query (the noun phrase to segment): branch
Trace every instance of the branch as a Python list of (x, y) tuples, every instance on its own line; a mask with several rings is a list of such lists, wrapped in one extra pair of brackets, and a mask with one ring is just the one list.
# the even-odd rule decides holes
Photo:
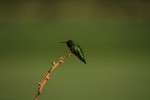
[(45, 75), (42, 81), (38, 83), (38, 90), (36, 95), (34, 99), (34, 100), (38, 100), (38, 96), (42, 94), (41, 93), (43, 89), (43, 88), (45, 85), (47, 81), (50, 77), (53, 70), (57, 67), (59, 66), (57, 65), (61, 65), (59, 64), (63, 63), (64, 59), (68, 58), (74, 54), (71, 53), (66, 55), (62, 57), (60, 57), (60, 59), (55, 63), (56, 62), (52, 62), (52, 64), (50, 68), (46, 74)]

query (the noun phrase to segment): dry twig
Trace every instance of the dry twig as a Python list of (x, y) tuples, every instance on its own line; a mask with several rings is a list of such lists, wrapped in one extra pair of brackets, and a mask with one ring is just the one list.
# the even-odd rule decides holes
[(50, 68), (46, 74), (45, 75), (42, 81), (38, 83), (38, 90), (36, 95), (34, 99), (34, 100), (38, 100), (38, 96), (42, 94), (41, 93), (43, 89), (43, 88), (45, 85), (47, 81), (50, 77), (52, 71), (57, 67), (59, 66), (57, 65), (61, 65), (59, 64), (63, 63), (64, 59), (67, 58), (68, 58), (74, 54), (71, 53), (62, 57), (60, 57), (60, 59), (56, 62), (52, 62), (52, 64)]

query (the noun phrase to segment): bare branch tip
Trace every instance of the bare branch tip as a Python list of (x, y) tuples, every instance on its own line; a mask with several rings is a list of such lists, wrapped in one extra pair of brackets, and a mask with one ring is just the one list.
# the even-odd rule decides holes
[(50, 77), (51, 76), (51, 72), (60, 64), (64, 62), (64, 58), (65, 59), (73, 55), (71, 52), (70, 54), (60, 57), (60, 58), (55, 64), (55, 61), (52, 61), (52, 65), (48, 71), (45, 75), (42, 81), (38, 83), (38, 91), (34, 99), (34, 100), (38, 100), (38, 96), (42, 94), (41, 93), (43, 89), (43, 88), (45, 85), (45, 84)]

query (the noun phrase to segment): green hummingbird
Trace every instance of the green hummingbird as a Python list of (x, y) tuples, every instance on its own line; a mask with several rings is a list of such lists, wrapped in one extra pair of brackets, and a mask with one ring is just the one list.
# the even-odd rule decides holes
[(82, 50), (80, 46), (72, 40), (68, 40), (67, 42), (60, 42), (62, 43), (66, 43), (67, 45), (70, 49), (73, 54), (77, 56), (80, 60), (86, 64), (85, 58)]

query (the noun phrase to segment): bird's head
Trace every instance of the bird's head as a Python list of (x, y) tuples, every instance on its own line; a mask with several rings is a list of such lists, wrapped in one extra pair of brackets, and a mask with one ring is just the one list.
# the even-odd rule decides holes
[(69, 40), (66, 42), (59, 42), (62, 43), (66, 43), (68, 47), (71, 47), (73, 44), (73, 40)]

